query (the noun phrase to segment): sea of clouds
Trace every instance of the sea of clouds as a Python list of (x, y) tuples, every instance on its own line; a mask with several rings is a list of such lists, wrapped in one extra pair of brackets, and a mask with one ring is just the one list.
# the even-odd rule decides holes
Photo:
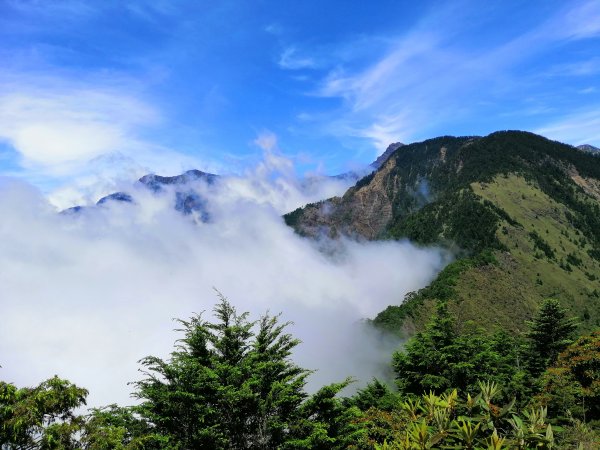
[(307, 184), (296, 180), (288, 160), (268, 153), (263, 162), (243, 175), (225, 177), (211, 186), (199, 180), (193, 187), (206, 198), (210, 220), (207, 224), (174, 210), (171, 190), (157, 196), (142, 186), (131, 184), (129, 191), (135, 198), (135, 204), (111, 202), (99, 207), (86, 208), (80, 214), (59, 214), (49, 198), (27, 183), (0, 177), (0, 379), (22, 385), (32, 385), (56, 374), (91, 390), (88, 404), (96, 406), (112, 403), (131, 404), (129, 383), (140, 378), (138, 359), (148, 355), (168, 357), (177, 335), (173, 318), (187, 318), (204, 310), (204, 318), (210, 318), (217, 298), (213, 288), (220, 290), (240, 311), (249, 311), (253, 319), (268, 311), (273, 314), (282, 313), (282, 320), (294, 322), (287, 330), (302, 340), (293, 357), (303, 367), (317, 370), (310, 378), (308, 390), (354, 375), (363, 384), (375, 376), (382, 376), (397, 341), (380, 336), (360, 321), (403, 299), (405, 293), (427, 285), (447, 261), (447, 255), (437, 249), (419, 248), (408, 242), (359, 242), (345, 238), (322, 252), (323, 244), (299, 237), (284, 222), (281, 215), (309, 202), (344, 193), (349, 182), (321, 177)]

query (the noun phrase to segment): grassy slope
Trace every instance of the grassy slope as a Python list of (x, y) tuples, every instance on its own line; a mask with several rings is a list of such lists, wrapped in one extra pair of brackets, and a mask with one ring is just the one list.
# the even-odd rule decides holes
[[(466, 296), (473, 296), (487, 285), (493, 286), (494, 293), (486, 289), (488, 298), (498, 297), (498, 300), (518, 297), (520, 305), (532, 311), (541, 298), (556, 297), (568, 305), (573, 313), (581, 318), (583, 327), (589, 329), (600, 326), (600, 282), (596, 278), (600, 273), (600, 263), (589, 256), (588, 252), (592, 247), (579, 231), (573, 228), (567, 219), (567, 208), (546, 195), (535, 184), (517, 176), (496, 177), (490, 184), (473, 183), (472, 187), (475, 193), (499, 206), (522, 226), (513, 226), (505, 222), (501, 224), (497, 232), (498, 239), (509, 249), (510, 255), (506, 253), (498, 257), (499, 265), (492, 275), (492, 284), (489, 276), (482, 280), (475, 274), (470, 274), (462, 280), (459, 291)], [(535, 243), (541, 239), (551, 250), (548, 257)], [(513, 307), (509, 304), (500, 304), (510, 317)], [(479, 308), (475, 308), (474, 313), (486, 314)], [(531, 232), (537, 232), (540, 238), (532, 238)], [(519, 317), (513, 317), (517, 322)]]
[[(457, 315), (461, 324), (471, 319), (491, 329), (496, 325), (517, 332), (522, 331), (541, 300), (550, 297), (559, 298), (582, 322), (582, 332), (600, 326), (600, 282), (594, 278), (600, 275), (600, 263), (587, 255), (592, 246), (567, 220), (567, 207), (551, 198), (532, 182), (515, 175), (496, 176), (490, 183), (475, 182), (470, 185), (474, 193), (482, 200), (488, 200), (508, 214), (511, 220), (500, 220), (496, 233), (499, 242), (505, 249), (492, 251), (494, 262), (460, 260), (446, 270), (455, 273), (450, 277), (444, 276), (449, 282), (442, 280), (443, 289), (426, 289), (407, 301), (400, 307), (390, 307), (375, 319), (376, 324), (400, 334), (410, 334), (424, 325), (433, 310), (434, 302), (440, 298), (450, 300), (450, 307)], [(550, 257), (536, 245), (536, 241), (542, 245)], [(529, 233), (538, 232), (538, 237), (534, 239)], [(444, 292), (449, 285), (451, 293)]]

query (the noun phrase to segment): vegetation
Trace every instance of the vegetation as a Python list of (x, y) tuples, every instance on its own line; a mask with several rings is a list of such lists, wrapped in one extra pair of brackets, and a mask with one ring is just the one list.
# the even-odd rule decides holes
[(600, 330), (572, 341), (574, 323), (556, 301), (547, 299), (529, 324), (529, 332), (523, 339), (498, 330), (491, 334), (470, 325), (468, 331), (458, 332), (457, 319), (442, 301), (428, 325), (393, 355), (396, 389), (377, 379), (351, 397), (339, 398), (340, 391), (351, 383), (350, 379), (329, 385), (310, 395), (303, 389), (309, 372), (295, 365), (289, 358), (298, 341), (285, 332), (286, 323), (280, 323), (276, 315), (249, 322), (247, 313), (239, 314), (222, 296), (215, 308), (215, 322), (204, 321), (200, 314), (180, 323), (182, 335), (168, 361), (151, 356), (142, 360), (146, 377), (133, 385), (141, 403), (133, 407), (107, 406), (79, 416), (75, 409), (85, 404), (87, 391), (55, 377), (34, 388), (21, 388), (5, 383), (0, 383), (0, 446), (4, 449), (327, 449), (426, 449), (430, 448), (543, 449), (598, 448), (600, 417)]
[(298, 341), (284, 331), (288, 325), (269, 315), (252, 322), (246, 313), (240, 314), (221, 296), (212, 322), (198, 315), (180, 323), (182, 336), (168, 360), (150, 356), (141, 361), (145, 377), (132, 385), (140, 404), (130, 407), (112, 405), (80, 415), (74, 411), (84, 405), (87, 391), (55, 377), (29, 389), (0, 382), (0, 448), (110, 449), (343, 449), (417, 449), (442, 448), (503, 449), (600, 449), (600, 170), (600, 159), (529, 133), (502, 132), (483, 137), (443, 137), (401, 147), (379, 171), (362, 179), (343, 196), (303, 207), (285, 216), (286, 223), (302, 234), (311, 235), (307, 222), (319, 233), (357, 231), (351, 224), (372, 205), (357, 196), (367, 190), (391, 210), (390, 220), (368, 223), (378, 227), (373, 238), (411, 240), (450, 248), (456, 257), (429, 286), (407, 295), (401, 304), (389, 306), (372, 320), (373, 325), (406, 338), (405, 344), (390, 357), (395, 380), (374, 380), (351, 397), (341, 398), (339, 393), (353, 381), (348, 379), (324, 387), (310, 396), (304, 389), (310, 372), (294, 364), (290, 357)]
[(187, 321), (180, 321), (182, 337), (167, 361), (152, 356), (142, 359), (145, 378), (135, 383), (134, 396), (141, 400), (141, 404), (131, 407), (112, 406), (93, 410), (86, 416), (77, 416), (73, 410), (85, 403), (86, 391), (56, 377), (32, 389), (18, 389), (7, 382), (0, 385), (0, 448), (111, 449), (258, 449), (287, 448), (291, 449), (344, 448), (360, 440), (364, 430), (356, 423), (361, 411), (357, 407), (345, 404), (335, 396), (353, 380), (349, 379), (323, 387), (311, 396), (304, 391), (305, 380), (310, 372), (295, 365), (290, 358), (291, 351), (299, 342), (284, 331), (288, 323), (279, 323), (278, 317), (264, 316), (256, 321), (249, 321), (247, 313), (239, 314), (225, 298), (221, 297), (214, 310), (216, 322), (209, 322), (196, 315)]
[(567, 316), (556, 300), (550, 299), (544, 302), (528, 326), (529, 332), (523, 337), (512, 336), (501, 330), (490, 333), (472, 326), (459, 334), (455, 317), (449, 311), (445, 302), (440, 302), (436, 312), (424, 330), (415, 334), (393, 358), (397, 392), (382, 388), (376, 381), (358, 393), (352, 401), (364, 411), (363, 422), (368, 431), (368, 443), (379, 449), (472, 448), (506, 449), (511, 448), (573, 448), (596, 449), (600, 443), (598, 432), (600, 424), (600, 331), (573, 341), (575, 321)]
[(530, 342), (529, 363), (531, 369), (534, 373), (539, 374), (546, 368), (556, 363), (558, 355), (571, 343), (577, 328), (576, 318), (572, 318), (568, 319), (566, 310), (562, 308), (557, 300), (553, 299), (549, 299), (544, 302), (534, 320), (528, 323), (529, 329), (527, 336)]
[(83, 419), (75, 415), (74, 409), (85, 404), (85, 399), (88, 392), (63, 379), (53, 377), (32, 388), (17, 388), (11, 384), (0, 382), (0, 448), (6, 448), (33, 449), (38, 448), (71, 448), (75, 447), (74, 434), (82, 425)]

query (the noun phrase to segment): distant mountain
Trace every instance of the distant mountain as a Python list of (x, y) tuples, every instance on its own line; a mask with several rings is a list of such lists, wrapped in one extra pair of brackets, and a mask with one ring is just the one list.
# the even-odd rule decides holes
[(161, 191), (165, 186), (174, 185), (185, 185), (193, 181), (203, 180), (210, 184), (214, 183), (220, 176), (214, 174), (203, 172), (199, 170), (189, 170), (180, 175), (168, 177), (151, 174), (146, 175), (140, 178), (139, 182), (145, 185), (155, 192)]
[(581, 145), (577, 146), (578, 149), (583, 151), (595, 154), (600, 154), (600, 148), (598, 148), (594, 146), (587, 144), (583, 144), (585, 145)]
[[(175, 202), (173, 208), (185, 214), (197, 213), (200, 219), (205, 222), (210, 219), (207, 209), (207, 201), (192, 187), (193, 182), (203, 181), (209, 184), (213, 184), (219, 179), (218, 175), (204, 172), (197, 170), (190, 170), (176, 176), (161, 176), (153, 174), (149, 174), (145, 175), (138, 180), (138, 183), (155, 193), (160, 194), (164, 192), (168, 186), (173, 186), (175, 190)], [(134, 195), (126, 192), (116, 192), (101, 198), (97, 201), (96, 206), (106, 205), (110, 202), (136, 203)], [(90, 207), (76, 206), (62, 211), (63, 214), (71, 214), (78, 213)]]
[(497, 324), (509, 330), (520, 331), (541, 300), (548, 297), (556, 297), (582, 320), (582, 328), (588, 330), (600, 325), (600, 159), (587, 152), (574, 152), (572, 147), (527, 132), (505, 131), (482, 137), (441, 137), (398, 147), (376, 171), (360, 180), (342, 196), (307, 205), (285, 215), (286, 223), (303, 236), (318, 236), (324, 233), (334, 237), (344, 234), (363, 239), (409, 239), (419, 244), (443, 246), (456, 254), (456, 261), (449, 265), (430, 286), (389, 307), (374, 319), (375, 324), (399, 334), (410, 334), (423, 327), (437, 301), (447, 301), (463, 323), (471, 320), (490, 329)]
[(124, 192), (118, 192), (111, 194), (104, 197), (97, 201), (96, 205), (101, 205), (111, 201), (130, 203), (133, 203), (133, 198), (131, 195)]

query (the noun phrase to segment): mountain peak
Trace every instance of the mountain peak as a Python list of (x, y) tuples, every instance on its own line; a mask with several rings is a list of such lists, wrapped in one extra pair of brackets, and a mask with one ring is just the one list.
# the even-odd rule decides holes
[(154, 174), (149, 174), (142, 176), (139, 180), (139, 182), (145, 185), (155, 192), (162, 188), (162, 185), (179, 185), (202, 179), (206, 181), (210, 184), (214, 182), (218, 177), (218, 175), (204, 172), (196, 169), (186, 171), (182, 174), (174, 176), (162, 176)]
[(576, 147), (578, 149), (585, 152), (596, 154), (600, 154), (600, 148), (588, 144), (584, 144)]
[(393, 153), (399, 148), (405, 145), (405, 144), (398, 142), (389, 145), (385, 151), (369, 166), (375, 169), (378, 169), (388, 160), (392, 153)]

